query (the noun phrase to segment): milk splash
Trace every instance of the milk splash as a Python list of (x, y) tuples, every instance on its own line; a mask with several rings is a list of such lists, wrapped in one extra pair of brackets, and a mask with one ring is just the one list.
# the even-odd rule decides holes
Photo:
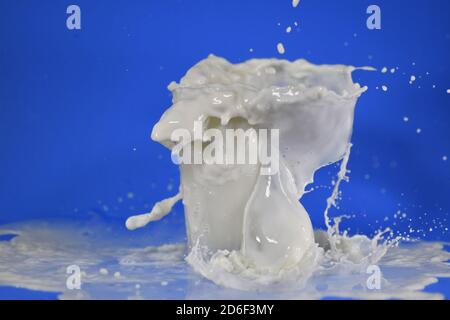
[[(221, 131), (230, 128), (279, 129), (280, 146), (279, 169), (274, 175), (261, 175), (259, 164), (214, 165), (196, 164), (181, 165), (181, 185), (179, 194), (157, 203), (150, 213), (129, 218), (126, 223), (127, 229), (135, 229), (162, 218), (170, 212), (175, 203), (183, 198), (188, 244), (183, 243), (183, 233), (178, 224), (161, 222), (153, 232), (134, 233), (133, 237), (109, 220), (106, 224), (98, 216), (92, 220), (59, 223), (43, 222), (26, 222), (0, 226), (0, 285), (55, 292), (63, 299), (317, 299), (325, 297), (376, 299), (442, 299), (443, 295), (424, 291), (425, 287), (436, 282), (438, 277), (450, 277), (449, 254), (442, 243), (420, 241), (401, 244), (386, 230), (372, 238), (362, 235), (350, 235), (340, 230), (341, 217), (330, 218), (329, 212), (336, 205), (340, 184), (347, 179), (347, 165), (351, 147), (350, 140), (355, 102), (364, 89), (351, 81), (351, 72), (356, 68), (344, 66), (315, 66), (305, 61), (251, 60), (242, 64), (233, 65), (222, 59), (212, 56), (192, 68), (179, 84), (172, 83), (169, 87), (174, 93), (174, 104), (164, 115), (153, 131), (153, 138), (172, 148), (177, 144), (170, 140), (170, 132), (176, 128), (194, 129), (189, 126), (199, 119), (208, 128), (215, 128)], [(313, 230), (308, 214), (299, 201), (317, 169), (341, 160), (338, 175), (324, 213), (327, 230)], [(67, 287), (67, 266), (75, 266), (81, 271), (79, 291)], [(380, 288), (369, 286), (370, 270), (381, 269)]]
[[(135, 233), (133, 237), (111, 221), (105, 222), (98, 218), (92, 221), (36, 222), (31, 221), (1, 226), (0, 239), (5, 235), (15, 235), (11, 240), (0, 240), (0, 285), (58, 293), (59, 299), (284, 299), (319, 299), (323, 297), (335, 297), (377, 299), (440, 299), (443, 295), (422, 291), (426, 286), (436, 282), (438, 277), (450, 277), (450, 268), (446, 261), (450, 258), (450, 254), (444, 250), (443, 244), (423, 241), (390, 248), (376, 265), (382, 270), (381, 290), (370, 290), (365, 286), (368, 278), (367, 269), (351, 261), (361, 261), (359, 253), (373, 252), (371, 240), (364, 237), (343, 237), (339, 249), (346, 253), (346, 258), (339, 262), (331, 257), (325, 257), (321, 266), (316, 269), (308, 281), (294, 281), (288, 290), (275, 284), (264, 286), (267, 290), (237, 290), (215, 284), (193, 271), (185, 261), (186, 248), (181, 230), (176, 228), (180, 236), (174, 236), (174, 227), (164, 223), (158, 224), (158, 237), (153, 232)], [(77, 265), (81, 271), (81, 290), (73, 290), (67, 287), (67, 267)], [(225, 272), (217, 274), (222, 276), (222, 281), (229, 279), (237, 281), (240, 286), (248, 281), (249, 289), (257, 287), (255, 282), (245, 278), (245, 272), (241, 277)], [(322, 232), (318, 239), (325, 248), (327, 242)], [(161, 240), (171, 239), (171, 244), (162, 244)]]
[[(354, 109), (357, 99), (367, 88), (352, 82), (351, 74), (356, 68), (342, 65), (313, 65), (304, 60), (291, 61), (271, 59), (255, 59), (235, 65), (212, 55), (190, 69), (179, 84), (171, 83), (169, 87), (173, 94), (173, 103), (153, 129), (152, 138), (172, 149), (182, 150), (186, 144), (179, 148), (173, 138), (173, 132), (182, 129), (194, 134), (195, 126), (200, 121), (204, 127), (220, 130), (237, 129), (278, 129), (280, 137), (279, 171), (268, 176), (261, 173), (261, 164), (222, 165), (206, 163), (181, 164), (181, 181), (180, 192), (183, 198), (188, 239), (189, 254), (187, 260), (195, 270), (217, 283), (240, 289), (255, 289), (263, 285), (276, 283), (282, 286), (293, 283), (297, 286), (307, 281), (318, 269), (326, 264), (348, 261), (362, 268), (379, 260), (387, 250), (388, 242), (379, 243), (381, 235), (371, 240), (362, 236), (348, 237), (339, 233), (339, 221), (331, 222), (327, 213), (335, 203), (341, 181), (346, 179), (346, 167), (350, 152), (350, 140), (353, 123)], [(306, 185), (312, 182), (316, 169), (342, 160), (341, 169), (332, 194), (328, 200), (325, 212), (326, 232), (314, 231), (308, 214), (301, 204)], [(141, 226), (134, 223), (143, 217), (152, 217), (152, 213), (141, 216), (131, 217), (126, 225)], [(197, 141), (189, 141), (189, 146), (195, 143), (206, 144), (210, 142), (200, 136)]]

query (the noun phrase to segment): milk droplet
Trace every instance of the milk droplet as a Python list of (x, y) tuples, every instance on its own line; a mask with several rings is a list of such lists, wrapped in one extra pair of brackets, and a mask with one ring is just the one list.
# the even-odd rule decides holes
[(445, 161), (449, 160), (448, 159), (448, 158), (445, 154), (443, 157), (442, 155), (442, 160)]
[(108, 275), (109, 272), (108, 271), (106, 268), (102, 268), (99, 270), (100, 274), (104, 275)]
[(290, 33), (292, 29), (291, 26), (288, 26), (286, 29), (286, 33)]
[(294, 8), (298, 6), (299, 2), (299, 0), (292, 0), (292, 5)]
[(416, 80), (416, 76), (415, 75), (411, 75), (410, 80), (410, 84), (411, 84)]
[(119, 272), (115, 272), (114, 275), (115, 278), (120, 278), (121, 277), (121, 273)]
[(388, 89), (388, 87), (384, 85), (382, 86), (382, 90), (386, 92)]
[(416, 131), (417, 134), (419, 134), (423, 131), (422, 130), (421, 128), (417, 128)]
[(446, 90), (447, 94), (450, 94), (450, 89), (448, 89)]
[(285, 53), (285, 49), (283, 44), (281, 42), (277, 44), (277, 49), (280, 54), (284, 54)]
[(404, 115), (403, 120), (404, 122), (408, 122), (409, 121), (409, 117), (405, 116)]
[(382, 73), (386, 73), (387, 72), (387, 68), (385, 67), (383, 67), (381, 71)]
[(394, 74), (396, 70), (395, 68), (391, 68), (390, 72), (392, 73), (390, 74)]

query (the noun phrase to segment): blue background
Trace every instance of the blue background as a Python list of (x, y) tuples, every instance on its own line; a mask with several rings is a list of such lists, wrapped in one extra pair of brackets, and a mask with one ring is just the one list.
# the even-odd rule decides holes
[[(450, 56), (450, 2), (446, 0), (418, 1), (376, 0), (382, 11), (382, 30), (368, 30), (366, 9), (373, 1), (321, 1), (303, 0), (295, 10), (289, 0), (213, 1), (209, 0), (181, 1), (166, 0), (162, 1), (48, 1), (0, 0), (0, 223), (32, 219), (76, 218), (83, 219), (98, 215), (108, 221), (121, 223), (127, 216), (148, 210), (154, 202), (175, 193), (178, 185), (178, 169), (170, 160), (170, 151), (150, 140), (151, 129), (172, 100), (166, 87), (173, 80), (178, 81), (191, 66), (211, 53), (237, 63), (252, 58), (282, 57), (291, 60), (302, 58), (318, 63), (397, 68), (395, 74), (357, 71), (353, 78), (370, 89), (359, 100), (356, 110), (349, 184), (344, 184), (340, 210), (331, 213), (355, 215), (344, 225), (354, 232), (372, 233), (380, 227), (391, 226), (400, 233), (413, 229), (422, 231), (411, 234), (429, 240), (450, 240), (448, 225), (450, 174), (450, 160), (444, 162), (443, 155), (450, 157), (450, 93), (450, 73), (448, 60)], [(322, 169), (317, 176), (317, 192), (306, 195), (304, 201), (316, 227), (324, 226), (322, 214), (336, 167)], [(81, 7), (82, 30), (67, 30), (66, 25), (66, 7), (74, 3)], [(176, 218), (168, 218), (175, 230), (183, 230), (182, 209), (178, 204)], [(286, 53), (282, 56), (275, 50), (278, 42), (284, 42)], [(418, 78), (411, 86), (408, 82), (412, 74)], [(407, 217), (395, 219), (398, 210)], [(284, 31), (289, 24), (294, 29), (289, 34)], [(156, 223), (142, 232), (159, 228)], [(379, 89), (383, 84), (388, 87), (387, 93)]]

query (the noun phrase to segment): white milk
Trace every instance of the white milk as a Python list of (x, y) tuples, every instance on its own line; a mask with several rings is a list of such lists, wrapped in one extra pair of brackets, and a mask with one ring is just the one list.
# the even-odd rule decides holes
[[(443, 248), (443, 244), (423, 241), (387, 248), (364, 236), (338, 237), (335, 251), (328, 248), (313, 271), (307, 265), (277, 276), (239, 265), (238, 252), (230, 253), (218, 252), (213, 259), (206, 261), (196, 260), (196, 267), (222, 285), (217, 285), (193, 272), (185, 260), (186, 247), (184, 243), (161, 244), (160, 240), (182, 241), (183, 233), (173, 239), (174, 228), (163, 223), (157, 226), (158, 236), (150, 232), (130, 234), (110, 222), (104, 223), (97, 219), (88, 223), (74, 222), (58, 223), (40, 222), (26, 222), (0, 227), (0, 234), (18, 234), (11, 241), (0, 241), (0, 285), (46, 291), (59, 292), (60, 299), (280, 299), (319, 299), (323, 297), (335, 297), (377, 299), (443, 299), (441, 294), (424, 292), (423, 288), (437, 281), (437, 277), (450, 277), (449, 253)], [(370, 290), (365, 286), (369, 276), (366, 268), (375, 262), (382, 272), (381, 289)], [(81, 274), (81, 290), (72, 290), (65, 285), (69, 277), (66, 269), (72, 265), (80, 266)], [(321, 246), (327, 247), (326, 232), (316, 232)], [(108, 269), (109, 275), (103, 275), (98, 272), (102, 268)], [(113, 276), (119, 271), (120, 277)], [(308, 281), (302, 276), (309, 276)], [(246, 289), (237, 290), (229, 287)]]
[[(190, 69), (178, 84), (173, 82), (168, 86), (173, 94), (173, 104), (163, 115), (153, 129), (152, 138), (171, 149), (177, 144), (172, 135), (175, 130), (186, 129), (195, 140), (195, 121), (201, 121), (202, 127), (223, 130), (231, 128), (279, 129), (279, 146), (278, 171), (272, 175), (263, 175), (259, 164), (232, 165), (202, 164), (181, 164), (181, 185), (189, 247), (192, 251), (188, 261), (201, 272), (200, 262), (228, 258), (230, 253), (239, 259), (239, 263), (257, 273), (278, 274), (302, 265), (301, 271), (312, 270), (320, 253), (308, 214), (299, 201), (304, 193), (305, 186), (313, 181), (314, 172), (324, 166), (343, 159), (348, 152), (353, 123), (354, 109), (357, 99), (366, 89), (352, 82), (351, 74), (356, 68), (342, 65), (314, 65), (304, 60), (290, 61), (273, 59), (255, 59), (239, 64), (232, 64), (224, 59), (211, 55)], [(147, 224), (152, 214), (129, 218), (126, 226), (134, 228)], [(200, 143), (208, 144), (200, 135)]]

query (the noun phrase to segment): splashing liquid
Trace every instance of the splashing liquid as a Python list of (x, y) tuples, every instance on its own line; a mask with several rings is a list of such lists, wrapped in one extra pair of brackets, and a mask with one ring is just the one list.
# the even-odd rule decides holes
[[(268, 285), (300, 287), (305, 285), (318, 270), (338, 264), (348, 264), (360, 271), (377, 262), (386, 254), (388, 248), (397, 244), (397, 238), (384, 242), (383, 237), (389, 230), (381, 232), (372, 239), (360, 235), (351, 237), (339, 231), (339, 223), (344, 217), (330, 219), (329, 210), (335, 206), (341, 181), (347, 181), (347, 167), (351, 146), (350, 140), (356, 99), (368, 88), (352, 83), (351, 74), (356, 68), (342, 65), (313, 65), (303, 60), (291, 62), (273, 59), (255, 59), (235, 65), (212, 55), (191, 68), (179, 84), (173, 83), (168, 87), (174, 94), (173, 103), (153, 129), (152, 138), (170, 148), (176, 144), (170, 133), (180, 128), (193, 132), (193, 120), (202, 119), (204, 127), (211, 127), (211, 118), (217, 119), (215, 128), (248, 127), (280, 130), (280, 171), (271, 176), (260, 175), (260, 165), (222, 166), (211, 164), (181, 165), (181, 187), (187, 227), (189, 254), (187, 260), (196, 271), (218, 284), (243, 290), (260, 290)], [(312, 182), (315, 170), (341, 160), (338, 176), (324, 213), (327, 230), (314, 232), (308, 214), (300, 202), (306, 186)]]
[[(188, 243), (161, 244), (161, 239), (174, 239), (172, 230), (164, 224), (159, 225), (159, 239), (151, 234), (134, 237), (99, 221), (58, 224), (30, 222), (3, 226), (0, 235), (15, 235), (0, 242), (0, 285), (11, 285), (29, 289), (59, 292), (62, 299), (128, 298), (253, 299), (318, 299), (323, 297), (428, 299), (443, 298), (440, 294), (427, 293), (422, 290), (440, 277), (450, 277), (449, 254), (442, 243), (420, 242), (399, 245), (398, 239), (383, 240), (389, 229), (372, 238), (362, 235), (350, 236), (338, 228), (344, 216), (330, 219), (329, 212), (336, 204), (341, 182), (347, 180), (347, 165), (350, 154), (354, 107), (357, 99), (366, 89), (352, 82), (351, 74), (356, 68), (345, 66), (315, 66), (303, 60), (292, 62), (272, 59), (254, 60), (235, 65), (211, 55), (192, 68), (179, 84), (172, 83), (169, 87), (174, 93), (173, 106), (167, 110), (153, 131), (152, 137), (172, 149), (174, 145), (170, 133), (177, 128), (193, 129), (193, 120), (202, 119), (205, 127), (214, 126), (220, 130), (228, 127), (280, 128), (280, 164), (278, 172), (271, 176), (260, 175), (261, 165), (228, 166), (182, 165), (180, 193), (157, 203), (150, 213), (130, 218), (126, 224), (129, 229), (135, 229), (164, 217), (178, 200), (183, 199)], [(324, 213), (327, 230), (313, 230), (308, 214), (301, 204), (301, 199), (316, 170), (341, 160), (340, 169)], [(82, 290), (69, 290), (66, 285), (68, 265), (78, 265), (82, 271)], [(379, 289), (369, 288), (367, 270), (375, 265), (382, 271)], [(181, 234), (175, 241), (183, 241)]]

